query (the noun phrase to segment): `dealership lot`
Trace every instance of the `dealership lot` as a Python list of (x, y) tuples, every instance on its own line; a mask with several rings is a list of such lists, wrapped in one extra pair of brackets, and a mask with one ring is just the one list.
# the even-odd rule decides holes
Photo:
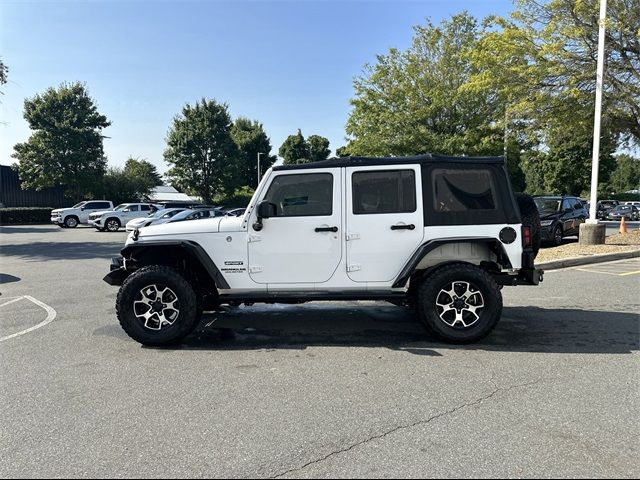
[(504, 317), (493, 334), (474, 346), (450, 346), (429, 341), (407, 310), (383, 303), (362, 302), (241, 307), (210, 314), (186, 343), (175, 349), (146, 349), (129, 339), (118, 326), (113, 307), (117, 290), (100, 280), (125, 239), (125, 233), (101, 233), (89, 228), (63, 229), (53, 226), (0, 227), (0, 332), (1, 392), (0, 477), (12, 476), (297, 477), (366, 476), (559, 476), (640, 477), (638, 442), (640, 427), (639, 310), (640, 262), (635, 259), (588, 267), (548, 272), (541, 287), (506, 288)]

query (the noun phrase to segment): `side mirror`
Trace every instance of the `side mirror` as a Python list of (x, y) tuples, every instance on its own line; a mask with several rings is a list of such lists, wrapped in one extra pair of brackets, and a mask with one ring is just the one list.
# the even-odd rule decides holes
[(277, 215), (276, 205), (272, 203), (267, 201), (262, 201), (258, 206), (258, 211), (257, 213), (259, 218), (267, 219)]
[(276, 205), (270, 202), (265, 200), (258, 204), (257, 211), (257, 221), (253, 224), (253, 228), (256, 232), (262, 230), (263, 226), (262, 220), (273, 217), (277, 215), (277, 210)]
[(84, 211), (85, 209), (84, 205), (83, 207), (80, 208), (81, 211)]

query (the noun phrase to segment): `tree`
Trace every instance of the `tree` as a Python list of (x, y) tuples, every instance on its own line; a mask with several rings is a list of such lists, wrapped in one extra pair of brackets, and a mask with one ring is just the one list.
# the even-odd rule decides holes
[(100, 182), (106, 167), (106, 160), (104, 155), (102, 130), (111, 124), (105, 116), (98, 113), (94, 100), (90, 97), (85, 86), (80, 83), (64, 84), (57, 88), (50, 88), (43, 93), (26, 99), (24, 103), (24, 117), (33, 132), (27, 142), (15, 144), (13, 157), (18, 160), (17, 169), (24, 188), (34, 188), (38, 190), (59, 185), (66, 185), (72, 198), (76, 200), (93, 194), (100, 189)]
[(339, 157), (347, 157), (351, 155), (349, 151), (348, 146), (341, 146), (336, 149), (336, 156)]
[(213, 100), (202, 99), (194, 105), (185, 105), (181, 114), (176, 116), (167, 136), (167, 148), (164, 153), (165, 160), (171, 167), (167, 175), (175, 186), (202, 198), (204, 202), (210, 203), (215, 194), (231, 194), (234, 189), (234, 166), (239, 154), (238, 149), (231, 136), (232, 121), (226, 104), (221, 104)]
[(610, 177), (609, 183), (607, 187), (608, 192), (623, 193), (630, 190), (640, 189), (640, 159), (634, 157), (628, 154), (620, 154), (615, 157), (616, 162), (616, 166)]
[(231, 129), (231, 136), (239, 150), (239, 154), (237, 162), (235, 166), (236, 170), (236, 186), (241, 187), (245, 186), (254, 187), (258, 184), (257, 159), (259, 153), (263, 153), (260, 157), (260, 164), (261, 172), (265, 171), (276, 161), (276, 156), (269, 155), (272, 149), (269, 137), (266, 134), (262, 124), (257, 121), (253, 121), (239, 116), (235, 121)]
[(0, 85), (3, 85), (7, 83), (8, 68), (0, 58)]
[[(473, 54), (476, 71), (469, 82), (478, 89), (494, 88), (502, 95), (509, 98), (509, 108), (513, 116), (527, 120), (523, 124), (530, 135), (544, 137), (548, 122), (561, 122), (569, 131), (577, 120), (586, 117), (592, 122), (597, 56), (599, 9), (597, 0), (557, 0), (542, 2), (535, 0), (520, 0), (510, 18), (492, 18), (488, 20), (485, 32)], [(640, 142), (640, 3), (636, 0), (617, 0), (609, 3), (606, 39), (606, 66), (603, 114), (603, 130), (613, 137), (621, 135), (623, 140)]]
[(299, 128), (297, 134), (288, 136), (279, 149), (279, 154), (284, 160), (284, 164), (308, 163), (309, 161), (308, 157), (309, 155), (306, 142), (304, 137)]
[(129, 157), (124, 167), (123, 172), (128, 178), (132, 184), (135, 192), (137, 193), (139, 198), (149, 194), (154, 187), (162, 184), (161, 176), (158, 174), (156, 166), (144, 159)]
[(313, 162), (325, 160), (329, 157), (331, 151), (329, 147), (330, 142), (327, 138), (317, 135), (311, 135), (306, 140), (308, 155), (310, 161)]
[(428, 152), (469, 155), (491, 155), (502, 154), (504, 149), (504, 132), (501, 122), (504, 116), (504, 103), (491, 86), (470, 91), (464, 87), (476, 70), (471, 61), (471, 52), (476, 48), (481, 32), (476, 20), (467, 13), (461, 13), (435, 27), (430, 21), (424, 26), (417, 26), (411, 46), (405, 52), (393, 48), (385, 55), (378, 55), (376, 65), (366, 65), (363, 74), (354, 81), (355, 95), (351, 102), (353, 109), (349, 117), (346, 129), (351, 138), (348, 148), (350, 153), (356, 155), (410, 155)]

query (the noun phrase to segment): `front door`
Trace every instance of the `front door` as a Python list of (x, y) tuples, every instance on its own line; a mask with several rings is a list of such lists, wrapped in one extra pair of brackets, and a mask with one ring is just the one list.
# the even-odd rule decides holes
[(342, 256), (342, 245), (343, 229), (341, 203), (340, 199), (342, 194), (341, 169), (312, 169), (303, 173), (282, 171), (275, 172), (263, 198), (258, 201), (268, 201), (276, 205), (276, 216), (262, 220), (263, 228), (257, 231), (252, 227), (257, 218), (255, 208), (249, 221), (248, 244), (249, 270), (250, 276), (256, 283), (267, 284), (321, 283), (328, 281), (334, 275)]
[(420, 169), (420, 165), (392, 166), (378, 167), (351, 167), (346, 169), (347, 239), (347, 266), (348, 276), (355, 282), (389, 282), (395, 279), (407, 260), (421, 243), (424, 235), (424, 226)]

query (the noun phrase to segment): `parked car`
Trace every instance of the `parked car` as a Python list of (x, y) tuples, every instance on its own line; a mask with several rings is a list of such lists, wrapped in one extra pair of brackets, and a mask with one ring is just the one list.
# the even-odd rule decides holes
[(542, 241), (557, 246), (561, 244), (564, 237), (570, 236), (579, 235), (579, 226), (588, 218), (589, 214), (581, 200), (577, 197), (561, 196), (538, 196), (534, 198), (540, 216), (541, 234)]
[(607, 215), (607, 220), (620, 221), (624, 217), (626, 221), (635, 221), (640, 220), (640, 210), (632, 205), (618, 205), (618, 206), (609, 211)]
[(634, 206), (640, 210), (640, 201), (628, 201), (623, 204), (628, 205)]
[(113, 210), (113, 203), (110, 201), (97, 200), (95, 201), (83, 201), (69, 208), (56, 209), (52, 210), (50, 219), (51, 223), (56, 224), (61, 227), (65, 228), (75, 228), (79, 224), (88, 224), (90, 214), (100, 211)]
[(110, 211), (103, 211), (92, 213), (89, 217), (89, 225), (94, 226), (97, 230), (102, 231), (116, 232), (129, 221), (137, 218), (146, 217), (150, 214), (154, 213), (159, 209), (156, 205), (145, 203), (127, 203), (119, 205)]
[(179, 213), (188, 210), (185, 208), (172, 208), (168, 209), (163, 209), (159, 210), (155, 213), (143, 218), (139, 218), (132, 220), (127, 223), (125, 227), (126, 231), (130, 232), (142, 227), (148, 226), (152, 224), (158, 223), (159, 224), (164, 223)]
[(243, 216), (246, 211), (246, 208), (237, 208), (227, 211), (226, 214), (228, 216), (239, 217)]
[(597, 204), (597, 213), (596, 215), (598, 219), (606, 219), (609, 211), (619, 205), (619, 201), (615, 200), (599, 200)]
[(535, 204), (531, 196), (513, 194), (503, 158), (423, 156), (401, 158), (342, 158), (313, 163), (272, 167), (265, 173), (243, 218), (227, 216), (145, 227), (131, 233), (119, 257), (112, 259), (111, 271), (104, 279), (108, 284), (121, 286), (116, 299), (118, 320), (128, 336), (146, 345), (165, 345), (180, 341), (196, 327), (203, 311), (225, 304), (382, 299), (398, 305), (411, 305), (428, 332), (443, 341), (468, 344), (489, 334), (500, 318), (502, 307), (501, 285), (538, 285), (543, 274), (533, 266), (539, 243), (539, 221)]
[(171, 223), (190, 220), (194, 220), (224, 216), (224, 212), (218, 209), (209, 209), (197, 208), (199, 209), (187, 210), (183, 211), (175, 215), (169, 219), (167, 223)]

